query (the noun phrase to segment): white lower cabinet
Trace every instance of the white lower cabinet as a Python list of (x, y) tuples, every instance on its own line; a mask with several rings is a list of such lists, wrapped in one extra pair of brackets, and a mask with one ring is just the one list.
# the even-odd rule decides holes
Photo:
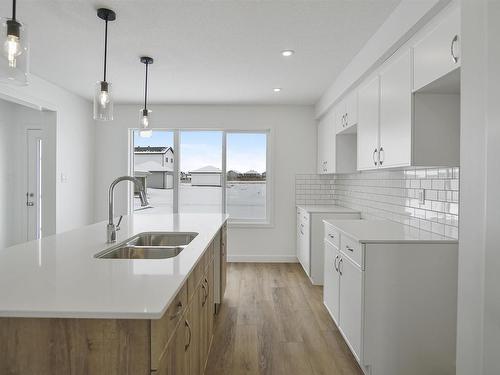
[(323, 206), (326, 207), (324, 211), (319, 211), (315, 208), (313, 213), (301, 207), (297, 207), (297, 258), (313, 285), (323, 285), (324, 270), (323, 219), (342, 220), (360, 219), (360, 213), (354, 210), (350, 210), (342, 207), (332, 206)]
[(325, 245), (324, 280), (324, 285), (323, 292), (325, 305), (329, 311), (336, 324), (339, 324), (339, 311), (340, 289), (340, 276), (337, 264), (340, 257), (339, 250), (332, 244), (328, 241), (326, 239), (324, 243)]
[(361, 357), (361, 332), (362, 312), (362, 273), (361, 269), (345, 256), (341, 253), (338, 263), (339, 265), (340, 282), (341, 286), (340, 291), (340, 328), (346, 339), (354, 355), (359, 361)]
[[(339, 222), (338, 227), (325, 222), (324, 233), (324, 282), (323, 297), (324, 303), (364, 373), (368, 375), (455, 375), (458, 260), (458, 246), (456, 242), (431, 240), (398, 242), (394, 234), (389, 235), (386, 243), (379, 238), (373, 242), (362, 242), (354, 237), (352, 229), (356, 224), (350, 224), (349, 236), (344, 233)], [(352, 222), (366, 224), (366, 219)], [(330, 233), (336, 234), (331, 238)]]

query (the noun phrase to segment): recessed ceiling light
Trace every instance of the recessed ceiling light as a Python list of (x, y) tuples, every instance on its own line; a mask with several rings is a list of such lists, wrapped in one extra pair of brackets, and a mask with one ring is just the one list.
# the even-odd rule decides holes
[(281, 52), (282, 56), (287, 57), (293, 56), (292, 55), (296, 52), (293, 50), (284, 50)]
[(276, 93), (281, 91), (283, 89), (279, 88), (273, 88), (273, 91), (276, 92)]

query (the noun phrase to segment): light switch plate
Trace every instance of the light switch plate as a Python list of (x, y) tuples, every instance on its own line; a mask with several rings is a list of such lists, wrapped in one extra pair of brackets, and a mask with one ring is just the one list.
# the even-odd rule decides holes
[(425, 189), (417, 189), (416, 194), (420, 204), (425, 204)]

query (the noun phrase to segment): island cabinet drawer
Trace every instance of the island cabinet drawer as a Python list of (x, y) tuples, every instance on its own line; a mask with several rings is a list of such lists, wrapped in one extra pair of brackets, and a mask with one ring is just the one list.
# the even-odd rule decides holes
[(162, 318), (155, 320), (151, 320), (151, 369), (156, 370), (158, 366), (159, 360), (169, 341), (173, 334), (178, 323), (186, 309), (188, 303), (187, 292), (187, 283), (184, 284), (166, 311)]
[(340, 251), (346, 256), (353, 262), (361, 268), (364, 269), (363, 258), (363, 248), (361, 244), (357, 241), (351, 238), (346, 235), (342, 234), (340, 241)]
[(339, 248), (340, 244), (340, 233), (333, 227), (327, 224), (325, 224), (325, 240), (329, 241), (331, 244), (338, 248)]

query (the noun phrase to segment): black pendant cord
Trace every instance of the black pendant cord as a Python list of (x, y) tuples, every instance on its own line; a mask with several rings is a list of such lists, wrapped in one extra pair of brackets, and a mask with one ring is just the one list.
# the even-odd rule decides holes
[(147, 100), (148, 82), (148, 67), (149, 63), (146, 62), (145, 64), (146, 68), (145, 83), (145, 87), (144, 104), (144, 110), (148, 111), (147, 110)]
[(108, 35), (108, 21), (106, 18), (105, 23), (105, 34), (104, 53), (104, 77), (103, 81), (106, 82), (107, 74), (107, 53)]
[(16, 19), (16, 0), (13, 0), (12, 18), (13, 21), (17, 20)]

